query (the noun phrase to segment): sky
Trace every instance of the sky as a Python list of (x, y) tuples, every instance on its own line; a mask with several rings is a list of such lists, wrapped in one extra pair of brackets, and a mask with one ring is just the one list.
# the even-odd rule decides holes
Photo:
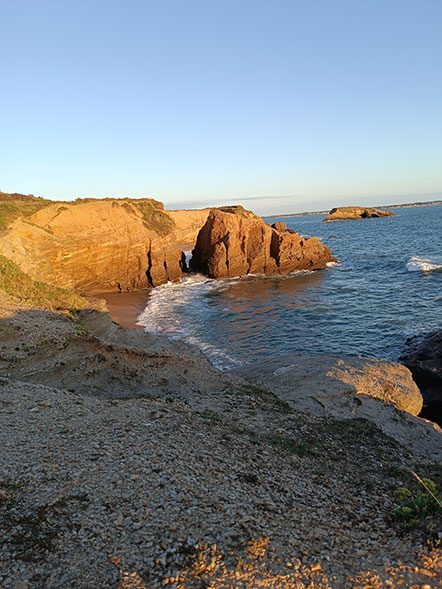
[(0, 65), (0, 191), (29, 193), (59, 200), (107, 196), (152, 197), (165, 202), (168, 209), (236, 203), (263, 215), (318, 210), (349, 204), (375, 205), (442, 198), (442, 0), (38, 0), (0, 1), (1, 40)]

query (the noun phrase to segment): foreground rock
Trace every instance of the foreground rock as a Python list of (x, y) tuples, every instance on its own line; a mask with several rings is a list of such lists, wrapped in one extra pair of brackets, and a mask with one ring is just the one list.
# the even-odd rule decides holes
[[(407, 341), (405, 350), (400, 359), (410, 370), (422, 394), (425, 406), (433, 406), (441, 412), (442, 406), (442, 329), (429, 334), (423, 338), (420, 336), (415, 336)], [(439, 416), (439, 420), (442, 420), (442, 411)]]
[[(42, 207), (29, 216), (20, 216), (13, 220), (0, 239), (0, 252), (35, 280), (42, 280), (63, 288), (73, 289), (78, 292), (123, 291), (138, 290), (181, 279), (185, 264), (181, 245), (194, 240), (207, 217), (208, 209), (199, 211), (179, 211), (167, 212), (161, 203), (152, 199), (88, 199), (67, 203), (49, 203), (35, 199), (27, 206)], [(0, 202), (0, 207), (13, 206), (10, 202)]]
[(253, 273), (271, 275), (286, 274), (296, 270), (325, 268), (328, 262), (336, 261), (329, 249), (314, 237), (306, 239), (287, 229), (283, 223), (279, 223), (272, 227), (266, 225), (262, 219), (240, 207), (224, 207), (211, 211), (204, 226), (199, 232), (191, 263), (192, 269), (213, 278), (235, 277)]
[(346, 220), (361, 219), (370, 218), (389, 217), (394, 216), (394, 212), (365, 207), (354, 207), (351, 206), (347, 207), (340, 207), (331, 209), (329, 213), (323, 221), (328, 222)]
[[(102, 587), (130, 589), (229, 587), (288, 589), (327, 589), (331, 587), (436, 586), (442, 572), (441, 552), (418, 549), (426, 542), (423, 527), (405, 532), (389, 517), (396, 504), (394, 489), (406, 486), (417, 492), (410, 469), (441, 484), (440, 471), (427, 460), (420, 459), (364, 419), (341, 420), (291, 408), (272, 393), (211, 369), (197, 350), (118, 327), (98, 312), (82, 312), (75, 316), (59, 311), (49, 312), (0, 294), (0, 367), (5, 377), (0, 377), (0, 586), (5, 589), (40, 587), (51, 589)], [(413, 439), (420, 428), (408, 426), (408, 436)], [(434, 520), (438, 531), (441, 518)]]
[[(199, 404), (203, 394), (209, 397), (213, 391), (223, 390), (229, 382), (228, 378), (212, 366), (198, 349), (182, 343), (178, 344), (143, 332), (128, 330), (113, 323), (107, 314), (94, 311), (79, 312), (76, 322), (68, 321), (58, 314), (40, 310), (11, 312), (10, 318), (3, 319), (0, 340), (2, 351), (0, 359), (0, 376), (6, 376), (20, 381), (59, 387), (79, 393), (107, 399), (140, 398), (178, 398)], [(30, 334), (26, 324), (33, 326)], [(22, 332), (21, 337), (17, 337), (18, 328)]]
[(442, 432), (437, 425), (415, 417), (422, 409), (422, 397), (407, 368), (398, 364), (367, 358), (323, 354), (313, 355), (292, 354), (270, 357), (265, 362), (253, 363), (234, 369), (231, 373), (255, 385), (260, 386), (272, 391), (292, 406), (319, 415), (329, 415), (346, 419), (351, 418), (365, 418), (376, 424), (384, 432), (421, 454), (429, 456), (436, 460), (442, 459)]

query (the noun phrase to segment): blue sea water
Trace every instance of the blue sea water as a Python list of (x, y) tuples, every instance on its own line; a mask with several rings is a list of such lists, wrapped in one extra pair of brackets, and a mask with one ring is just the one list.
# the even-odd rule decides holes
[(147, 330), (198, 345), (215, 365), (224, 369), (252, 360), (265, 359), (269, 354), (286, 353), (338, 353), (368, 356), (392, 360), (397, 359), (407, 338), (412, 335), (442, 328), (442, 206), (427, 206), (394, 210), (395, 217), (323, 223), (324, 215), (273, 218), (267, 222), (284, 221), (288, 227), (305, 236), (317, 236), (327, 245), (338, 260), (338, 264), (319, 271), (298, 273), (283, 277), (250, 276), (242, 278), (222, 280), (209, 280), (199, 275), (186, 277), (182, 283), (164, 285), (153, 290), (145, 311), (138, 320)]

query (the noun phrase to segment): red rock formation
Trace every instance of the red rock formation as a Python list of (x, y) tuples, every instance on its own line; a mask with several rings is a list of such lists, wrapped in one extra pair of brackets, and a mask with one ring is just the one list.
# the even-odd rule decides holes
[(394, 216), (394, 212), (365, 207), (357, 207), (350, 206), (331, 209), (328, 215), (324, 218), (324, 222), (370, 218), (387, 217)]
[(262, 219), (240, 207), (224, 207), (211, 211), (204, 226), (199, 232), (191, 263), (191, 268), (212, 278), (234, 277), (254, 273), (271, 275), (288, 273), (295, 270), (324, 268), (328, 262), (335, 260), (329, 249), (316, 238), (305, 239), (293, 232), (285, 229), (282, 223), (276, 228), (266, 225)]

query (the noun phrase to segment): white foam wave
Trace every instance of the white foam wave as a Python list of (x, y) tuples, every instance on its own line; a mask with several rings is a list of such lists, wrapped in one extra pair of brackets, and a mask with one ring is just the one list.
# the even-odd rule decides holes
[(211, 361), (216, 367), (222, 370), (229, 369), (241, 363), (229, 356), (224, 350), (217, 348), (205, 340), (199, 332), (204, 332), (204, 320), (201, 320), (202, 305), (206, 316), (208, 312), (206, 296), (212, 291), (222, 289), (226, 282), (234, 283), (237, 279), (217, 280), (212, 280), (197, 274), (185, 278), (179, 283), (169, 283), (154, 288), (149, 298), (146, 308), (137, 318), (137, 324), (143, 326), (148, 332), (167, 336), (169, 339), (183, 341), (199, 348)]
[(411, 272), (430, 272), (436, 270), (442, 270), (442, 264), (436, 264), (432, 262), (428, 259), (417, 256), (412, 256), (409, 260), (406, 265), (406, 269)]

